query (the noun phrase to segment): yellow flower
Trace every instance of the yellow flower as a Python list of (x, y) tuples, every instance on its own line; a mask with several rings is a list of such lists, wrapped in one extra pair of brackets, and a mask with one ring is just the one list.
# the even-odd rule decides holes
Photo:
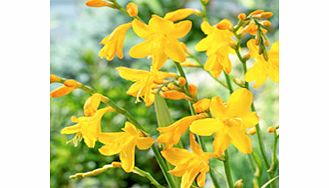
[(99, 55), (99, 57), (104, 58), (105, 58), (109, 61), (110, 61), (114, 58), (115, 54), (121, 59), (123, 58), (123, 45), (126, 33), (131, 26), (131, 23), (127, 23), (119, 26), (109, 35), (102, 40), (101, 43), (105, 46), (100, 50)]
[(246, 129), (253, 127), (258, 123), (259, 119), (256, 113), (250, 111), (250, 107), (253, 99), (252, 94), (250, 91), (244, 88), (241, 88), (232, 93), (228, 100), (228, 103), (226, 104), (222, 101), (220, 97), (212, 97), (210, 105), (210, 110), (212, 117), (194, 121), (190, 127), (190, 131), (196, 134), (203, 136), (209, 136), (215, 133), (215, 137), (213, 145), (215, 151), (218, 155), (222, 155), (223, 153), (231, 143), (242, 153), (252, 153), (252, 147), (251, 140), (246, 133)]
[(247, 45), (250, 51), (250, 53), (251, 57), (255, 59), (254, 66), (249, 69), (245, 75), (245, 79), (247, 82), (251, 82), (255, 81), (254, 88), (257, 88), (263, 85), (268, 77), (273, 81), (277, 83), (279, 82), (279, 41), (275, 42), (272, 46), (268, 53), (268, 60), (267, 62), (263, 56), (264, 55), (259, 55), (258, 52), (258, 47), (256, 44), (256, 40), (252, 39), (253, 40), (248, 41)]
[(199, 14), (200, 12), (199, 10), (190, 8), (185, 8), (183, 9), (179, 9), (175, 11), (167, 13), (164, 17), (164, 19), (168, 19), (167, 20), (175, 22), (176, 21), (184, 19), (189, 16), (193, 14)]
[(120, 160), (123, 168), (126, 172), (131, 172), (135, 165), (135, 148), (137, 145), (138, 149), (145, 150), (151, 147), (154, 141), (151, 137), (145, 137), (142, 132), (137, 129), (132, 123), (126, 122), (122, 132), (102, 133), (99, 136), (99, 141), (106, 144), (99, 149), (101, 154), (108, 156), (114, 155), (119, 153)]
[(72, 122), (76, 123), (77, 124), (67, 127), (66, 127), (61, 130), (61, 134), (76, 134), (76, 136), (81, 137), (85, 140), (84, 141), (89, 148), (93, 148), (94, 147), (97, 140), (101, 131), (101, 120), (103, 116), (106, 112), (114, 112), (114, 109), (110, 107), (106, 107), (98, 110), (94, 113), (94, 115), (88, 117), (84, 116), (78, 118), (74, 116), (71, 118)]
[(145, 102), (146, 106), (149, 106), (153, 104), (155, 98), (155, 94), (153, 93), (153, 89), (157, 87), (159, 84), (163, 84), (164, 83), (166, 78), (174, 77), (178, 76), (176, 74), (172, 73), (163, 72), (155, 70), (149, 72), (149, 71), (140, 70), (127, 68), (125, 67), (117, 67), (116, 70), (118, 70), (121, 77), (127, 80), (129, 80), (135, 82), (129, 89), (126, 94), (136, 97), (136, 102), (140, 102), (140, 97)]
[(81, 86), (81, 83), (78, 82), (74, 80), (70, 79), (71, 80), (66, 80), (64, 83), (64, 85), (51, 91), (50, 95), (52, 98), (56, 98), (64, 96), (70, 93), (77, 88)]
[(91, 116), (95, 114), (101, 102), (105, 102), (107, 99), (106, 97), (98, 93), (96, 93), (94, 94), (87, 99), (84, 105), (84, 112), (85, 116)]
[(162, 151), (161, 153), (167, 161), (171, 164), (175, 166), (175, 169), (168, 171), (172, 174), (176, 176), (182, 177), (181, 188), (190, 188), (195, 178), (197, 178), (197, 184), (201, 187), (205, 185), (206, 178), (206, 174), (209, 170), (209, 159), (214, 156), (211, 153), (203, 152), (200, 146), (196, 142), (194, 138), (193, 134), (190, 134), (190, 145), (192, 152), (185, 149), (173, 148), (167, 149)]
[(156, 129), (161, 133), (157, 139), (158, 142), (164, 144), (166, 144), (166, 148), (171, 148), (171, 147), (179, 142), (182, 136), (191, 124), (192, 122), (201, 118), (204, 118), (205, 116), (204, 114), (200, 114), (198, 115), (188, 116), (181, 119), (172, 124), (167, 127), (161, 127)]
[(167, 20), (154, 14), (150, 20), (148, 25), (136, 19), (132, 22), (132, 26), (134, 31), (137, 35), (145, 40), (145, 41), (134, 46), (130, 49), (129, 53), (131, 57), (138, 58), (143, 58), (148, 56), (152, 56), (152, 66), (156, 69), (160, 69), (168, 58), (181, 63), (185, 61), (186, 57), (186, 53), (185, 46), (177, 39), (184, 37), (190, 30), (193, 22), (186, 20), (175, 24), (171, 21)]
[(206, 62), (204, 66), (205, 70), (209, 71), (214, 77), (218, 77), (223, 69), (227, 74), (231, 72), (232, 67), (231, 62), (229, 58), (229, 54), (234, 52), (232, 48), (230, 47), (230, 43), (234, 42), (233, 38), (232, 40), (233, 34), (228, 30), (232, 27), (232, 23), (226, 19), (224, 19), (215, 26), (211, 26), (208, 22), (204, 21), (201, 26), (202, 30), (207, 36), (198, 43), (195, 47), (197, 51), (205, 51), (208, 57)]
[(135, 3), (131, 2), (127, 4), (126, 9), (126, 10), (130, 17), (134, 17), (138, 15), (138, 7)]

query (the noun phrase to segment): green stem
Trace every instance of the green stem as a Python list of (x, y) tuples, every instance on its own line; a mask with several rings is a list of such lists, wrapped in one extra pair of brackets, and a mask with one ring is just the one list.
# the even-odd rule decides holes
[(225, 77), (227, 84), (230, 94), (232, 94), (233, 93), (233, 89), (230, 78), (228, 74), (224, 72)]
[(150, 173), (142, 170), (137, 167), (135, 167), (133, 171), (135, 173), (148, 179), (149, 181), (150, 179), (151, 184), (152, 184), (157, 188), (165, 188), (165, 187), (159, 184), (153, 177)]
[(223, 163), (224, 163), (224, 167), (227, 181), (228, 185), (229, 188), (233, 188), (234, 184), (233, 183), (232, 176), (229, 163), (229, 154), (227, 150), (225, 150), (225, 159)]
[[(175, 62), (175, 64), (180, 74), (180, 76), (184, 77), (184, 78), (186, 81), (186, 83), (184, 87), (185, 92), (189, 94), (188, 89), (188, 81), (186, 77), (186, 75), (182, 67), (179, 63)], [(220, 184), (213, 168), (210, 168), (210, 175), (215, 188), (220, 188)], [(204, 142), (202, 138), (198, 135), (195, 135), (197, 140), (200, 144), (203, 151), (206, 151), (206, 147)], [(189, 101), (188, 101), (191, 114), (191, 115), (195, 115), (196, 114), (193, 107), (192, 103)]]

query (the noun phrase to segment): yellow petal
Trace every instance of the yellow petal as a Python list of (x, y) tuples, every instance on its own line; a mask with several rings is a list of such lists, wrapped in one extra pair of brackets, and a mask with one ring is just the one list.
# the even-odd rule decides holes
[(152, 41), (148, 40), (145, 41), (140, 43), (134, 46), (130, 49), (129, 54), (131, 57), (138, 58), (146, 58), (144, 57), (148, 56), (152, 54)]
[(198, 175), (197, 180), (197, 184), (201, 187), (203, 187), (205, 185), (206, 177), (206, 173), (202, 172)]
[(238, 89), (232, 93), (228, 100), (227, 104), (228, 106), (228, 113), (232, 116), (236, 116), (240, 117), (250, 112), (250, 110), (253, 98), (252, 94), (248, 89), (242, 88), (240, 89)]
[(191, 159), (191, 154), (188, 150), (176, 148), (172, 148), (168, 149), (161, 151), (162, 156), (171, 164), (176, 166), (180, 164), (182, 164)]
[(132, 23), (132, 26), (133, 30), (139, 37), (144, 38), (148, 37), (150, 33), (148, 26), (142, 22), (136, 19), (134, 19)]
[(125, 125), (125, 127), (121, 129), (124, 131), (125, 131), (125, 132), (137, 137), (139, 134), (139, 130), (137, 130), (135, 126), (131, 123), (130, 122), (126, 122)]
[(149, 27), (152, 33), (156, 33), (165, 34), (171, 33), (171, 32), (174, 28), (174, 23), (170, 21), (160, 17), (156, 15), (152, 15), (152, 17), (149, 22)]
[(249, 128), (253, 127), (259, 122), (259, 118), (256, 113), (257, 112), (250, 112), (245, 115), (240, 118), (242, 118), (242, 122), (245, 128)]
[(215, 134), (215, 138), (213, 142), (213, 149), (214, 151), (218, 156), (223, 155), (224, 151), (227, 149), (231, 142), (230, 138), (226, 132), (225, 128), (223, 131), (220, 131)]
[(122, 147), (121, 148), (120, 144), (116, 143), (111, 143), (107, 144), (103, 146), (100, 149), (99, 147), (99, 151), (102, 155), (109, 156), (117, 154), (121, 151)]
[(226, 107), (224, 103), (220, 97), (216, 96), (211, 99), (210, 106), (210, 111), (213, 117), (216, 117), (221, 118), (225, 117), (225, 115)]
[(61, 134), (73, 134), (81, 131), (81, 126), (78, 124), (75, 125), (63, 128), (61, 131)]
[(236, 127), (230, 127), (228, 133), (231, 139), (232, 144), (241, 152), (246, 154), (250, 154), (252, 151), (252, 145), (251, 140), (248, 136), (243, 129), (240, 129)]
[(122, 168), (127, 172), (131, 172), (133, 169), (135, 165), (135, 142), (129, 142), (123, 147), (119, 154), (120, 160), (122, 164)]
[(190, 188), (193, 182), (200, 170), (200, 167), (199, 166), (195, 166), (194, 168), (188, 170), (182, 177), (181, 188)]
[(263, 62), (258, 61), (254, 63), (254, 66), (249, 69), (245, 75), (245, 79), (247, 82), (251, 82), (255, 81), (256, 83), (252, 86), (255, 88), (257, 88), (263, 85), (265, 82), (267, 78), (266, 69), (264, 63), (265, 62)]
[(100, 104), (101, 100), (103, 96), (101, 94), (97, 93), (94, 94), (86, 100), (85, 104), (84, 105), (84, 112), (85, 116), (92, 116), (97, 110)]
[(145, 150), (151, 147), (154, 142), (152, 138), (150, 137), (141, 137), (137, 139), (137, 144), (136, 142), (138, 149), (143, 150)]
[(190, 131), (201, 136), (209, 136), (216, 132), (220, 131), (223, 126), (222, 122), (216, 119), (212, 118), (207, 118), (205, 119), (197, 120), (192, 123), (190, 127)]
[(142, 70), (132, 69), (124, 67), (117, 67), (116, 70), (119, 71), (119, 75), (123, 78), (127, 80), (134, 81), (140, 80), (144, 78), (149, 75), (149, 72)]
[(201, 147), (196, 141), (193, 134), (191, 133), (189, 134), (190, 140), (190, 146), (193, 152), (200, 156), (203, 154), (203, 151)]
[(186, 8), (182, 9), (179, 9), (175, 11), (167, 13), (164, 17), (166, 19), (174, 22), (180, 20), (184, 19), (189, 16), (193, 14), (201, 13), (200, 12), (200, 11), (196, 9)]
[(249, 52), (252, 58), (253, 57), (257, 57), (259, 56), (258, 52), (258, 48), (256, 44), (256, 40), (254, 39), (252, 39), (247, 42), (247, 46), (249, 50)]
[(215, 28), (208, 23), (207, 21), (203, 21), (201, 25), (201, 28), (203, 32), (207, 35), (211, 33)]
[(186, 58), (186, 55), (184, 50), (180, 44), (178, 40), (168, 39), (167, 40), (165, 44), (164, 49), (163, 49), (166, 55), (170, 58), (177, 62), (184, 62)]
[(171, 34), (173, 36), (178, 39), (178, 38), (182, 38), (183, 37), (191, 30), (192, 26), (192, 22), (188, 20), (184, 21), (182, 21), (174, 25), (175, 29), (174, 30)]
[(207, 37), (203, 38), (200, 42), (197, 43), (195, 47), (196, 51), (203, 51), (207, 50), (212, 42), (213, 42), (211, 37)]
[(98, 137), (98, 140), (102, 143), (104, 144), (108, 144), (119, 141), (120, 143), (120, 140), (123, 144), (122, 140), (123, 142), (125, 134), (124, 132), (112, 132), (110, 133), (100, 133)]

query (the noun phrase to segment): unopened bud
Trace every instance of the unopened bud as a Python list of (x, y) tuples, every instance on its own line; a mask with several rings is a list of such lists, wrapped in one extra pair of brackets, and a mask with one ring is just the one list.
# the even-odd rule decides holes
[(209, 109), (210, 104), (211, 100), (207, 98), (203, 98), (205, 99), (202, 99), (193, 104), (193, 108), (195, 109), (196, 113), (200, 113), (205, 111)]
[(250, 53), (248, 53), (243, 56), (244, 61), (248, 61), (246, 60), (250, 59), (251, 56)]
[(168, 91), (160, 93), (160, 94), (162, 97), (174, 100), (183, 100), (181, 99), (191, 100), (191, 98), (184, 93), (174, 90), (170, 91)]
[(131, 2), (127, 4), (126, 9), (126, 10), (130, 17), (134, 17), (138, 15), (138, 7), (135, 3)]
[(113, 162), (111, 163), (113, 167), (117, 168), (121, 168), (121, 163), (119, 162)]
[(233, 80), (233, 82), (240, 86), (244, 87), (245, 83), (245, 81), (241, 79), (237, 78), (234, 77)]
[(265, 44), (268, 48), (270, 46), (270, 42), (267, 38), (265, 41)]
[(180, 86), (184, 86), (186, 83), (186, 79), (183, 77), (179, 77), (178, 79), (178, 83)]
[(264, 12), (264, 10), (263, 10), (257, 9), (259, 10), (256, 10), (250, 13), (251, 16), (257, 15)]
[(236, 181), (234, 185), (234, 188), (243, 188), (244, 183), (243, 185), (243, 179), (240, 179)]
[(171, 90), (175, 90), (178, 89), (176, 85), (172, 83), (170, 83), (166, 86)]
[(246, 18), (246, 14), (245, 13), (241, 13), (238, 15), (238, 19), (241, 21), (242, 21)]
[(188, 90), (192, 97), (195, 97), (197, 94), (198, 89), (197, 86), (193, 85), (194, 84), (189, 84), (188, 86)]
[(160, 89), (163, 91), (168, 91), (169, 90), (168, 87), (165, 86)]
[(274, 126), (272, 126), (267, 129), (268, 133), (274, 133), (276, 131), (276, 127)]
[(50, 96), (53, 98), (56, 98), (61, 97), (68, 94), (72, 92), (75, 88), (72, 87), (62, 86), (58, 88), (57, 88), (50, 92)]
[(267, 19), (272, 17), (273, 15), (273, 13), (271, 12), (264, 12), (260, 14), (260, 18)]
[(88, 0), (85, 4), (87, 5), (85, 6), (94, 7), (103, 7), (108, 6), (113, 8), (114, 6), (110, 3), (103, 0)]
[(263, 25), (263, 26), (270, 27), (272, 24), (270, 21), (266, 20), (262, 21), (259, 23)]
[(50, 83), (58, 82), (62, 79), (56, 75), (52, 74), (50, 76)]
[(257, 128), (254, 127), (250, 128), (248, 131), (247, 129), (247, 134), (252, 135), (254, 135), (256, 133), (256, 129)]
[(80, 86), (81, 84), (75, 80), (71, 79), (64, 81), (64, 85), (67, 87), (76, 88)]
[(207, 3), (208, 5), (208, 1), (210, 0), (202, 0), (202, 3), (206, 5)]

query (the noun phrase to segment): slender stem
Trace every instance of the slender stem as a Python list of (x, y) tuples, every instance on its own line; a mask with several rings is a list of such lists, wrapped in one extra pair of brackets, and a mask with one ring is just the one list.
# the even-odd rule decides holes
[[(175, 64), (180, 74), (180, 76), (184, 77), (186, 81), (186, 83), (184, 87), (185, 92), (189, 94), (188, 89), (188, 81), (186, 77), (186, 75), (182, 67), (179, 63), (175, 62)], [(215, 188), (220, 188), (220, 184), (213, 168), (210, 168), (210, 175)], [(195, 135), (197, 140), (200, 144), (203, 151), (206, 151), (206, 147), (203, 139), (199, 135)], [(189, 101), (188, 101), (191, 114), (194, 115), (196, 114), (193, 107), (192, 103)]]
[(141, 176), (145, 177), (150, 180), (151, 184), (152, 184), (157, 188), (165, 188), (165, 187), (159, 184), (153, 177), (150, 173), (142, 170), (137, 167), (135, 167), (133, 172)]
[(232, 176), (229, 163), (229, 154), (227, 150), (225, 150), (225, 154), (224, 167), (227, 181), (228, 185), (229, 188), (233, 188), (234, 185), (233, 184)]
[(230, 78), (228, 74), (224, 72), (225, 77), (227, 84), (230, 94), (232, 94), (233, 93), (233, 89)]

